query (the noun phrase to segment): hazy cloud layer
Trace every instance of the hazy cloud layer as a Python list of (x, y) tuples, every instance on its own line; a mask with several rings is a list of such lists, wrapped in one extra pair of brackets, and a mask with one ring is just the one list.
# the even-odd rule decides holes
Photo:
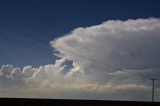
[[(22, 69), (15, 67), (11, 65), (5, 65), (1, 67), (0, 74), (0, 92), (2, 96), (15, 96), (14, 93), (18, 97), (26, 97), (59, 98), (66, 98), (89, 99), (107, 99), (130, 100), (150, 100), (151, 94), (151, 82), (148, 78), (154, 77), (152, 76), (159, 78), (160, 72), (160, 48), (159, 44), (160, 38), (160, 19), (152, 18), (148, 19), (142, 19), (122, 21), (120, 20), (112, 20), (102, 23), (102, 24), (84, 28), (79, 28), (75, 29), (70, 33), (54, 40), (50, 42), (52, 47), (60, 53), (54, 55), (56, 55), (63, 58), (59, 60), (56, 60), (56, 64), (51, 64), (34, 68), (31, 66), (27, 66)], [(64, 63), (68, 60), (73, 61), (73, 67), (66, 68), (68, 64)], [(159, 91), (159, 87), (157, 84), (156, 89), (157, 100), (160, 95)]]

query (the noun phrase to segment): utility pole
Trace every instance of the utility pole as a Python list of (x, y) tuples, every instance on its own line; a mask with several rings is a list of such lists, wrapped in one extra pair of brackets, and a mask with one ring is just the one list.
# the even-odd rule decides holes
[(157, 79), (153, 77), (154, 78), (149, 79), (152, 80), (152, 102), (154, 102), (154, 83), (156, 79), (157, 81)]

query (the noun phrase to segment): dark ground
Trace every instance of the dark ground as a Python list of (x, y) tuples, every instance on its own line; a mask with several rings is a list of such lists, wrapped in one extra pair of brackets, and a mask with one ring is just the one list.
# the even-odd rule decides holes
[(156, 102), (152, 103), (153, 102), (144, 102), (128, 101), (111, 101), (95, 100), (72, 100), (56, 99), (31, 99), (15, 98), (0, 98), (0, 106), (160, 106), (160, 102)]

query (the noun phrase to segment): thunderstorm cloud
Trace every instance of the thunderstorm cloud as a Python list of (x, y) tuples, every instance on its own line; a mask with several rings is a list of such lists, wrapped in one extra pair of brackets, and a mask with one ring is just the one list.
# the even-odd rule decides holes
[[(0, 92), (1, 96), (20, 97), (33, 97), (52, 98), (85, 99), (104, 99), (127, 100), (150, 100), (151, 93), (151, 82), (149, 78), (155, 77), (159, 78), (160, 72), (160, 48), (159, 44), (160, 38), (160, 19), (156, 18), (150, 18), (146, 19), (138, 19), (134, 20), (130, 19), (125, 21), (117, 20), (110, 20), (105, 22), (101, 24), (83, 28), (83, 27), (76, 28), (68, 34), (65, 35), (50, 42), (51, 46), (57, 51), (55, 55), (62, 59), (56, 60), (55, 64), (50, 64), (42, 66), (35, 68), (31, 66), (27, 66), (22, 69), (11, 65), (3, 65), (0, 71)], [(156, 89), (157, 101), (160, 94), (160, 86), (156, 85)], [(73, 62), (73, 64), (65, 64), (68, 60)], [(71, 65), (74, 67), (67, 68), (66, 69), (67, 65)]]

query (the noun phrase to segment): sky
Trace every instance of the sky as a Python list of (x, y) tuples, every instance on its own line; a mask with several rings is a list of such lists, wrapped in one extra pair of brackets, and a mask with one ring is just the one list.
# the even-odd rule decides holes
[[(20, 40), (25, 43), (26, 47), (21, 46), (1, 38), (0, 41), (0, 47), (1, 51), (0, 60), (0, 65), (7, 64), (11, 64), (22, 67), (26, 65), (32, 65), (37, 66), (49, 63), (53, 63), (55, 58), (52, 54), (52, 50), (48, 42), (54, 39), (65, 34), (78, 27), (86, 27), (99, 24), (108, 20), (122, 20), (142, 18), (155, 17), (159, 17), (159, 11), (160, 9), (158, 0), (140, 0), (142, 1), (130, 0), (132, 1), (124, 0), (120, 1), (112, 0), (107, 1), (105, 0), (95, 1), (97, 0), (81, 0), (77, 1), (73, 0), (66, 1), (62, 0), (29, 0), (25, 1), (19, 0), (11, 1), (13, 0), (0, 0), (0, 29), (1, 33), (6, 34), (7, 38), (12, 40), (16, 39)], [(34, 50), (30, 48), (29, 46), (38, 47), (43, 50)], [(40, 51), (44, 51), (48, 54), (39, 52)]]
[[(30, 97), (43, 98), (92, 99), (117, 100), (135, 100), (150, 101), (151, 82), (147, 79), (154, 77), (159, 78), (160, 72), (159, 74), (160, 65), (159, 56), (160, 50), (159, 46), (160, 34), (160, 8), (158, 0), (124, 0), (120, 1), (112, 0), (68, 0), (29, 0), (25, 1), (19, 0), (0, 0), (0, 67), (0, 94), (4, 97)], [(160, 90), (159, 81), (157, 81), (156, 89), (157, 89), (156, 101), (160, 100)]]

